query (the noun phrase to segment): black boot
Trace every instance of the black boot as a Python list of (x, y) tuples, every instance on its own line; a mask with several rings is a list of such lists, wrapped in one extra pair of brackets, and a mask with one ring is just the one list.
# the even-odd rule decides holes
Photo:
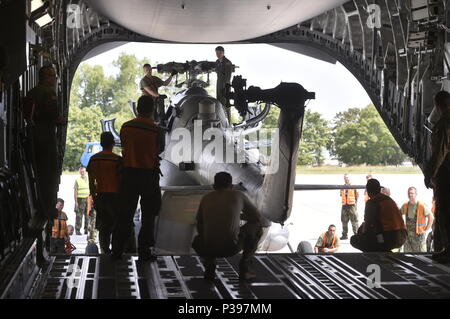
[(157, 256), (156, 256), (151, 248), (138, 248), (138, 251), (139, 261), (146, 262), (148, 261), (153, 262), (157, 260)]
[(111, 232), (99, 231), (99, 242), (102, 254), (111, 254), (111, 248), (110, 250), (111, 240)]
[(442, 255), (435, 259), (436, 262), (445, 264), (449, 264), (450, 262), (450, 251), (447, 251), (447, 253)]
[(213, 281), (215, 278), (215, 274), (216, 264), (214, 259), (205, 259), (204, 263), (205, 269), (204, 275), (204, 279), (208, 281)]
[(251, 259), (249, 258), (242, 258), (239, 264), (239, 278), (240, 280), (245, 281), (253, 279), (256, 277), (256, 273), (255, 272), (251, 270)]
[(436, 261), (440, 262), (440, 260), (444, 259), (448, 259), (450, 255), (450, 251), (449, 247), (446, 247), (445, 249), (439, 252), (433, 253), (432, 255), (432, 259)]

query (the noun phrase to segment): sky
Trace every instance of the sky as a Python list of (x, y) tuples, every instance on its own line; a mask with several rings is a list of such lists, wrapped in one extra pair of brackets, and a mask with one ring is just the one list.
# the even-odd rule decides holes
[[(341, 112), (353, 107), (364, 107), (372, 102), (363, 88), (352, 74), (343, 66), (339, 63), (331, 64), (293, 52), (266, 44), (226, 44), (225, 49), (225, 56), (233, 62), (238, 67), (233, 75), (242, 75), (247, 81), (247, 86), (258, 86), (264, 89), (273, 88), (281, 82), (297, 82), (309, 91), (316, 92), (316, 99), (309, 102), (307, 108), (313, 111), (321, 113), (327, 120), (331, 120), (337, 112)], [(128, 43), (119, 47), (101, 54), (83, 62), (93, 65), (102, 65), (107, 75), (114, 75), (117, 71), (111, 64), (122, 52), (133, 54), (140, 59), (149, 57), (151, 64), (173, 62), (183, 62), (192, 60), (203, 61), (201, 60), (216, 61), (215, 50), (216, 44), (167, 44), (145, 43)]]

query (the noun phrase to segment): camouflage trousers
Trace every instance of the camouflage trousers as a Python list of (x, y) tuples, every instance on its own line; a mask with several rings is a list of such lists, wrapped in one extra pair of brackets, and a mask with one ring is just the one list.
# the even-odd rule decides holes
[(87, 198), (77, 198), (78, 207), (79, 208), (75, 209), (76, 217), (75, 229), (78, 233), (81, 229), (83, 216), (84, 216), (84, 230), (86, 234), (88, 230), (88, 225), (87, 204)]
[(96, 216), (97, 214), (95, 209), (92, 209), (91, 213), (88, 217), (89, 221), (88, 230), (88, 234), (87, 238), (88, 242), (97, 243), (98, 241), (98, 231), (96, 228)]
[(406, 252), (425, 252), (427, 251), (426, 246), (426, 233), (421, 234), (417, 234), (415, 228), (413, 229), (408, 229), (407, 232), (407, 238), (405, 243), (403, 247), (403, 251)]
[(348, 232), (348, 223), (350, 220), (352, 227), (353, 233), (357, 235), (358, 227), (358, 218), (356, 205), (344, 205), (342, 206), (341, 215), (341, 219), (343, 230), (343, 236), (347, 238)]

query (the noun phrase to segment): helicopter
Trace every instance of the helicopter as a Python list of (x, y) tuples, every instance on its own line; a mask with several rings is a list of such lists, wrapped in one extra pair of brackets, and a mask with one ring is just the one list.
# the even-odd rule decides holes
[[(235, 76), (225, 92), (229, 102), (225, 106), (205, 90), (209, 85), (209, 74), (215, 70), (215, 62), (193, 60), (185, 62), (172, 62), (156, 65), (158, 73), (171, 73), (175, 70), (178, 74), (186, 73), (186, 80), (176, 85), (177, 88), (185, 87), (171, 96), (169, 100), (163, 126), (166, 132), (166, 147), (160, 163), (161, 177), (160, 184), (163, 191), (162, 204), (158, 223), (155, 247), (159, 253), (174, 254), (189, 254), (193, 252), (191, 246), (192, 239), (195, 234), (195, 219), (198, 205), (203, 195), (212, 190), (214, 175), (220, 171), (227, 171), (232, 175), (235, 189), (243, 191), (257, 206), (264, 218), (264, 233), (258, 248), (264, 251), (277, 251), (288, 245), (291, 251), (294, 251), (289, 242), (289, 228), (283, 223), (289, 218), (292, 207), (293, 192), (299, 190), (357, 188), (365, 188), (360, 185), (295, 185), (295, 174), (298, 148), (301, 135), (306, 100), (315, 99), (315, 93), (307, 91), (298, 83), (280, 83), (277, 87), (266, 90), (252, 86), (247, 88), (246, 81), (242, 76)], [(276, 130), (263, 132), (262, 123), (269, 113), (272, 104), (281, 109)], [(120, 137), (114, 126), (115, 119), (101, 120), (103, 131), (110, 131), (115, 138), (116, 145), (120, 147)], [(240, 114), (242, 121), (235, 124), (229, 122), (226, 107), (234, 107)], [(310, 243), (305, 241), (299, 244), (297, 249), (307, 252), (313, 252)], [(135, 101), (130, 101), (130, 110), (137, 117)], [(197, 78), (201, 74), (207, 74), (207, 82)], [(265, 107), (250, 105), (255, 102), (265, 103)]]

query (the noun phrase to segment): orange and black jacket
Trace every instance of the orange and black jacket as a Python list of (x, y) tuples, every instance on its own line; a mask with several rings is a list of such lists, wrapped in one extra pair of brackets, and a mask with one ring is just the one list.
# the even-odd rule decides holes
[(120, 193), (120, 178), (123, 161), (122, 157), (110, 151), (104, 150), (91, 157), (87, 169), (89, 176), (90, 191), (92, 196), (99, 193)]
[(377, 234), (388, 231), (399, 230), (406, 230), (406, 228), (401, 212), (396, 204), (390, 197), (380, 193), (373, 197), (366, 203), (364, 220), (366, 225), (366, 232), (372, 232)]
[(147, 169), (155, 169), (159, 168), (159, 155), (164, 149), (164, 141), (165, 137), (164, 132), (153, 120), (138, 116), (138, 117), (123, 124), (120, 133), (122, 147), (122, 151), (124, 167)]

